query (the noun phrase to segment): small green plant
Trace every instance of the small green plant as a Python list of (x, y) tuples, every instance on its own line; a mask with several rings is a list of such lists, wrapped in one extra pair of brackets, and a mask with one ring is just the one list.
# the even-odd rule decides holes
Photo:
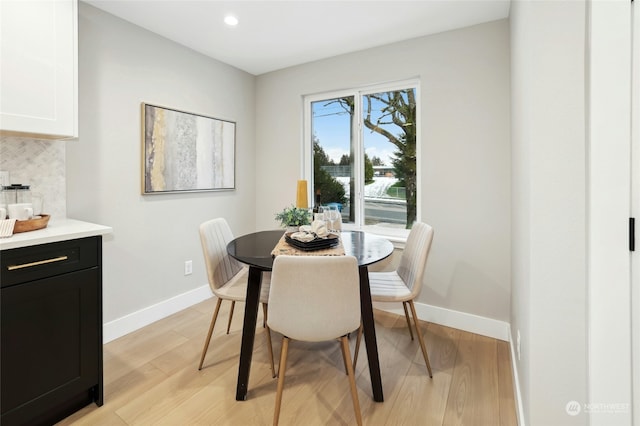
[(303, 208), (298, 208), (293, 205), (284, 209), (279, 213), (275, 214), (275, 219), (280, 221), (282, 227), (295, 226), (309, 225), (310, 223), (311, 215), (309, 209)]

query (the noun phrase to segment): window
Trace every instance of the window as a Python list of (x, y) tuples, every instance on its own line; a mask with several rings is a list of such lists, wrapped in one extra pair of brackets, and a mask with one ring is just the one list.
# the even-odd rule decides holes
[(357, 90), (305, 97), (305, 163), (308, 167), (306, 177), (312, 182), (314, 206), (318, 197), (322, 206), (335, 204), (341, 212), (343, 223), (356, 227), (371, 226), (401, 229), (408, 229), (418, 218), (418, 168), (416, 151), (418, 132), (417, 114), (418, 85), (414, 82), (398, 86), (378, 87), (374, 90)]

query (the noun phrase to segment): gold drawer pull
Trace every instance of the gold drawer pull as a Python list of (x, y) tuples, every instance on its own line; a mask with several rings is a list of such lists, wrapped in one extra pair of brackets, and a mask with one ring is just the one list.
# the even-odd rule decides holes
[(24, 264), (7, 266), (9, 267), (6, 268), (10, 271), (25, 268), (56, 262), (67, 260), (69, 258), (66, 256), (59, 256), (59, 257), (43, 260)]

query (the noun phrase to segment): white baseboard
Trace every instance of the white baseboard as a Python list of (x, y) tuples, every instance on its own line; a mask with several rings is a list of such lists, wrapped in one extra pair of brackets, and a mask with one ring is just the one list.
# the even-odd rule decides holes
[[(509, 339), (511, 354), (511, 359), (513, 378), (513, 384), (516, 402), (516, 412), (518, 424), (520, 426), (525, 426), (525, 421), (523, 417), (523, 405), (518, 373), (516, 362), (516, 351), (513, 339)], [(509, 328), (509, 336), (511, 336), (510, 327)]]
[[(415, 303), (416, 312), (420, 320), (431, 322), (442, 325), (489, 337), (505, 341), (510, 341), (510, 325), (506, 322), (489, 318), (421, 303)], [(401, 303), (378, 303), (374, 302), (374, 307), (404, 316), (404, 311)]]
[[(202, 286), (109, 322), (103, 325), (103, 342), (105, 343), (127, 334), (211, 297), (212, 293), (208, 285)], [(417, 316), (422, 320), (510, 342), (509, 324), (506, 322), (462, 312), (420, 303), (415, 303)], [(405, 314), (399, 302), (397, 310), (394, 303), (374, 303), (374, 307), (401, 315)]]
[(143, 327), (211, 297), (212, 293), (208, 285), (205, 285), (189, 291), (122, 317), (104, 324), (103, 327), (103, 343), (109, 342)]

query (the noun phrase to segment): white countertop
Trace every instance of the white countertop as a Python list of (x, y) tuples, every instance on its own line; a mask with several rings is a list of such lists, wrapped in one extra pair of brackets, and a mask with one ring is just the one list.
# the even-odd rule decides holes
[(62, 219), (56, 220), (52, 219), (44, 229), (15, 234), (7, 238), (0, 238), (0, 250), (4, 250), (30, 246), (41, 244), (68, 240), (93, 236), (109, 234), (113, 231), (111, 227), (70, 219)]

